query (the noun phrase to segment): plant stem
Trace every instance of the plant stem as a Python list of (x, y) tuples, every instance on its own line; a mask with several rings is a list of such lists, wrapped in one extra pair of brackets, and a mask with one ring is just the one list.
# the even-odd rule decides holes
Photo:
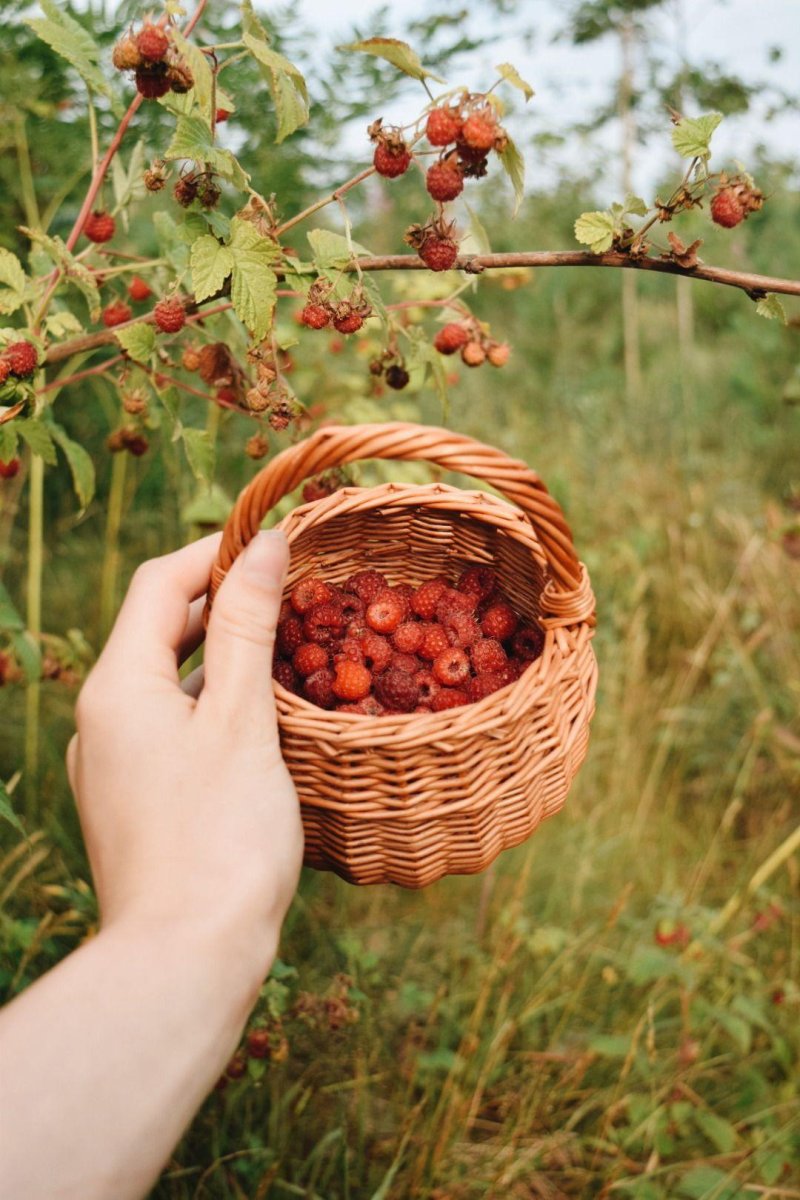
[(36, 195), (30, 158), (29, 147), (24, 116), (18, 109), (15, 114), (15, 137), (21, 194), (26, 222), (31, 228), (40, 228), (41, 218)]
[(277, 228), (275, 232), (276, 238), (280, 238), (284, 233), (319, 210), (331, 203), (338, 202), (341, 197), (364, 180), (375, 173), (375, 168), (371, 166), (365, 169), (340, 186), (332, 192), (321, 198)]
[(100, 589), (100, 627), (101, 639), (105, 641), (113, 622), (116, 605), (116, 596), (120, 562), (119, 539), (123, 513), (127, 460), (127, 453), (121, 452), (113, 455), (106, 524), (104, 536), (104, 553)]
[[(44, 461), (40, 456), (32, 454), (29, 477), (28, 553), (26, 588), (26, 621), (27, 631), (39, 646), (41, 631), (43, 544)], [(27, 683), (26, 696), (25, 753), (24, 755), (26, 804), (28, 819), (33, 823), (39, 818), (38, 775), (41, 684), (38, 678)]]

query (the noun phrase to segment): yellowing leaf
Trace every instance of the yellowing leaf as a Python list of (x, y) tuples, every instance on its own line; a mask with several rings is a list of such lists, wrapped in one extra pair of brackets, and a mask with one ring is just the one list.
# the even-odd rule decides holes
[(522, 78), (514, 67), (508, 63), (501, 63), (495, 68), (501, 76), (505, 80), (524, 94), (526, 101), (531, 99), (535, 93), (533, 88)]
[(198, 238), (191, 245), (191, 266), (193, 289), (196, 301), (202, 302), (218, 292), (233, 269), (234, 261), (230, 248), (222, 245), (209, 233)]
[(271, 325), (276, 296), (277, 278), (273, 269), (276, 259), (276, 249), (273, 243), (260, 235), (250, 223), (240, 218), (234, 218), (231, 224), (231, 239), (229, 247), (233, 260), (231, 291), (231, 298), (235, 311), (255, 339), (262, 339)]
[(146, 364), (149, 360), (154, 350), (155, 344), (155, 332), (152, 324), (140, 321), (133, 324), (123, 329), (115, 329), (114, 334), (122, 349), (135, 361)]
[(722, 119), (722, 114), (715, 112), (695, 118), (681, 118), (672, 131), (672, 144), (681, 156), (688, 158), (697, 157), (707, 159), (710, 155), (710, 140), (712, 135)]
[(24, 271), (17, 257), (10, 251), (0, 248), (0, 284), (6, 285), (0, 289), (0, 314), (10, 314), (17, 310), (23, 302), (26, 279)]
[(761, 316), (767, 319), (773, 319), (781, 321), (785, 326), (787, 322), (786, 312), (782, 303), (774, 293), (770, 293), (756, 301), (756, 312)]
[(610, 249), (613, 242), (614, 224), (612, 215), (606, 211), (592, 211), (581, 214), (575, 223), (574, 230), (576, 239), (581, 243), (589, 246), (593, 253), (602, 253)]
[(524, 158), (513, 140), (509, 137), (504, 148), (499, 155), (503, 167), (513, 187), (515, 199), (513, 215), (516, 216), (524, 194), (524, 175), (525, 169)]
[(368, 54), (384, 59), (406, 74), (418, 80), (429, 78), (441, 83), (445, 81), (425, 69), (415, 51), (406, 43), (398, 39), (381, 37), (374, 37), (336, 47), (343, 52), (354, 51)]

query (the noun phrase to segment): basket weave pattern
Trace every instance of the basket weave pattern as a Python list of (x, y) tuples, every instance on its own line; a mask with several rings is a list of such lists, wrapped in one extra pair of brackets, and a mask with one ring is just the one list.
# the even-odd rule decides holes
[(356, 571), (374, 567), (392, 582), (421, 582), (443, 572), (455, 577), (470, 562), (490, 564), (517, 611), (546, 630), (543, 654), (518, 680), (476, 704), (439, 713), (386, 715), (375, 718), (321, 709), (275, 684), (282, 750), (300, 797), (306, 841), (306, 863), (360, 884), (391, 882), (416, 889), (450, 873), (472, 873), (484, 869), (501, 851), (526, 839), (543, 819), (559, 810), (586, 752), (596, 684), (596, 663), (591, 645), (595, 603), (585, 568), (578, 562), (564, 515), (533, 471), (496, 450), (444, 429), (398, 424), (325, 428), (274, 458), (242, 492), (228, 521), (209, 590), (209, 604), (235, 558), (257, 531), (267, 511), (309, 475), (359, 459), (426, 460), (490, 483), (520, 507), (493, 496), (443, 485), (388, 484), (371, 488), (343, 488), (325, 499), (300, 506), (280, 522), (292, 548), (287, 591), (301, 578), (315, 573), (340, 584)]

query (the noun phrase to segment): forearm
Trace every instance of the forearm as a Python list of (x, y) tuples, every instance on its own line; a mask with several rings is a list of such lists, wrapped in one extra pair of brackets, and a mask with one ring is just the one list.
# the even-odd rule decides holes
[(222, 1071), (239, 1038), (278, 937), (256, 957), (230, 950), (231, 939), (199, 928), (155, 929), (119, 924), (101, 932), (25, 992), (0, 1015), (0, 1199), (9, 1200), (133, 1200), (147, 1193), (188, 1123)]

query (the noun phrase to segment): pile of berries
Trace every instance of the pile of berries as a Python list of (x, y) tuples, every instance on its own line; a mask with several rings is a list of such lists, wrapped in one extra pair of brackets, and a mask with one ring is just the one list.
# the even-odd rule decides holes
[(538, 625), (520, 617), (501, 590), (495, 572), (483, 565), (470, 565), (455, 583), (443, 574), (416, 586), (406, 583), (390, 584), (384, 575), (374, 569), (357, 572), (340, 585), (311, 576), (296, 583), (282, 607), (278, 627), (273, 677), (285, 688), (324, 709), (367, 715), (438, 712), (479, 701), (517, 679), (542, 652), (545, 634)]
[(328, 280), (320, 279), (310, 286), (306, 304), (298, 313), (298, 322), (311, 329), (320, 330), (331, 325), (341, 334), (353, 334), (361, 329), (366, 319), (372, 315), (372, 307), (358, 284), (348, 299), (337, 300), (331, 296), (331, 286)]
[(170, 27), (146, 22), (138, 34), (128, 33), (114, 48), (112, 58), (113, 64), (119, 71), (133, 71), (138, 92), (146, 99), (158, 99), (170, 91), (183, 95), (194, 87), (194, 77), (186, 60), (177, 49), (173, 40)]
[(443, 355), (452, 355), (459, 351), (462, 361), (468, 366), (474, 368), (487, 362), (496, 367), (502, 367), (507, 363), (510, 355), (510, 346), (506, 343), (501, 343), (487, 336), (478, 323), (471, 318), (461, 322), (454, 322), (444, 325), (435, 336), (433, 344), (435, 349)]

